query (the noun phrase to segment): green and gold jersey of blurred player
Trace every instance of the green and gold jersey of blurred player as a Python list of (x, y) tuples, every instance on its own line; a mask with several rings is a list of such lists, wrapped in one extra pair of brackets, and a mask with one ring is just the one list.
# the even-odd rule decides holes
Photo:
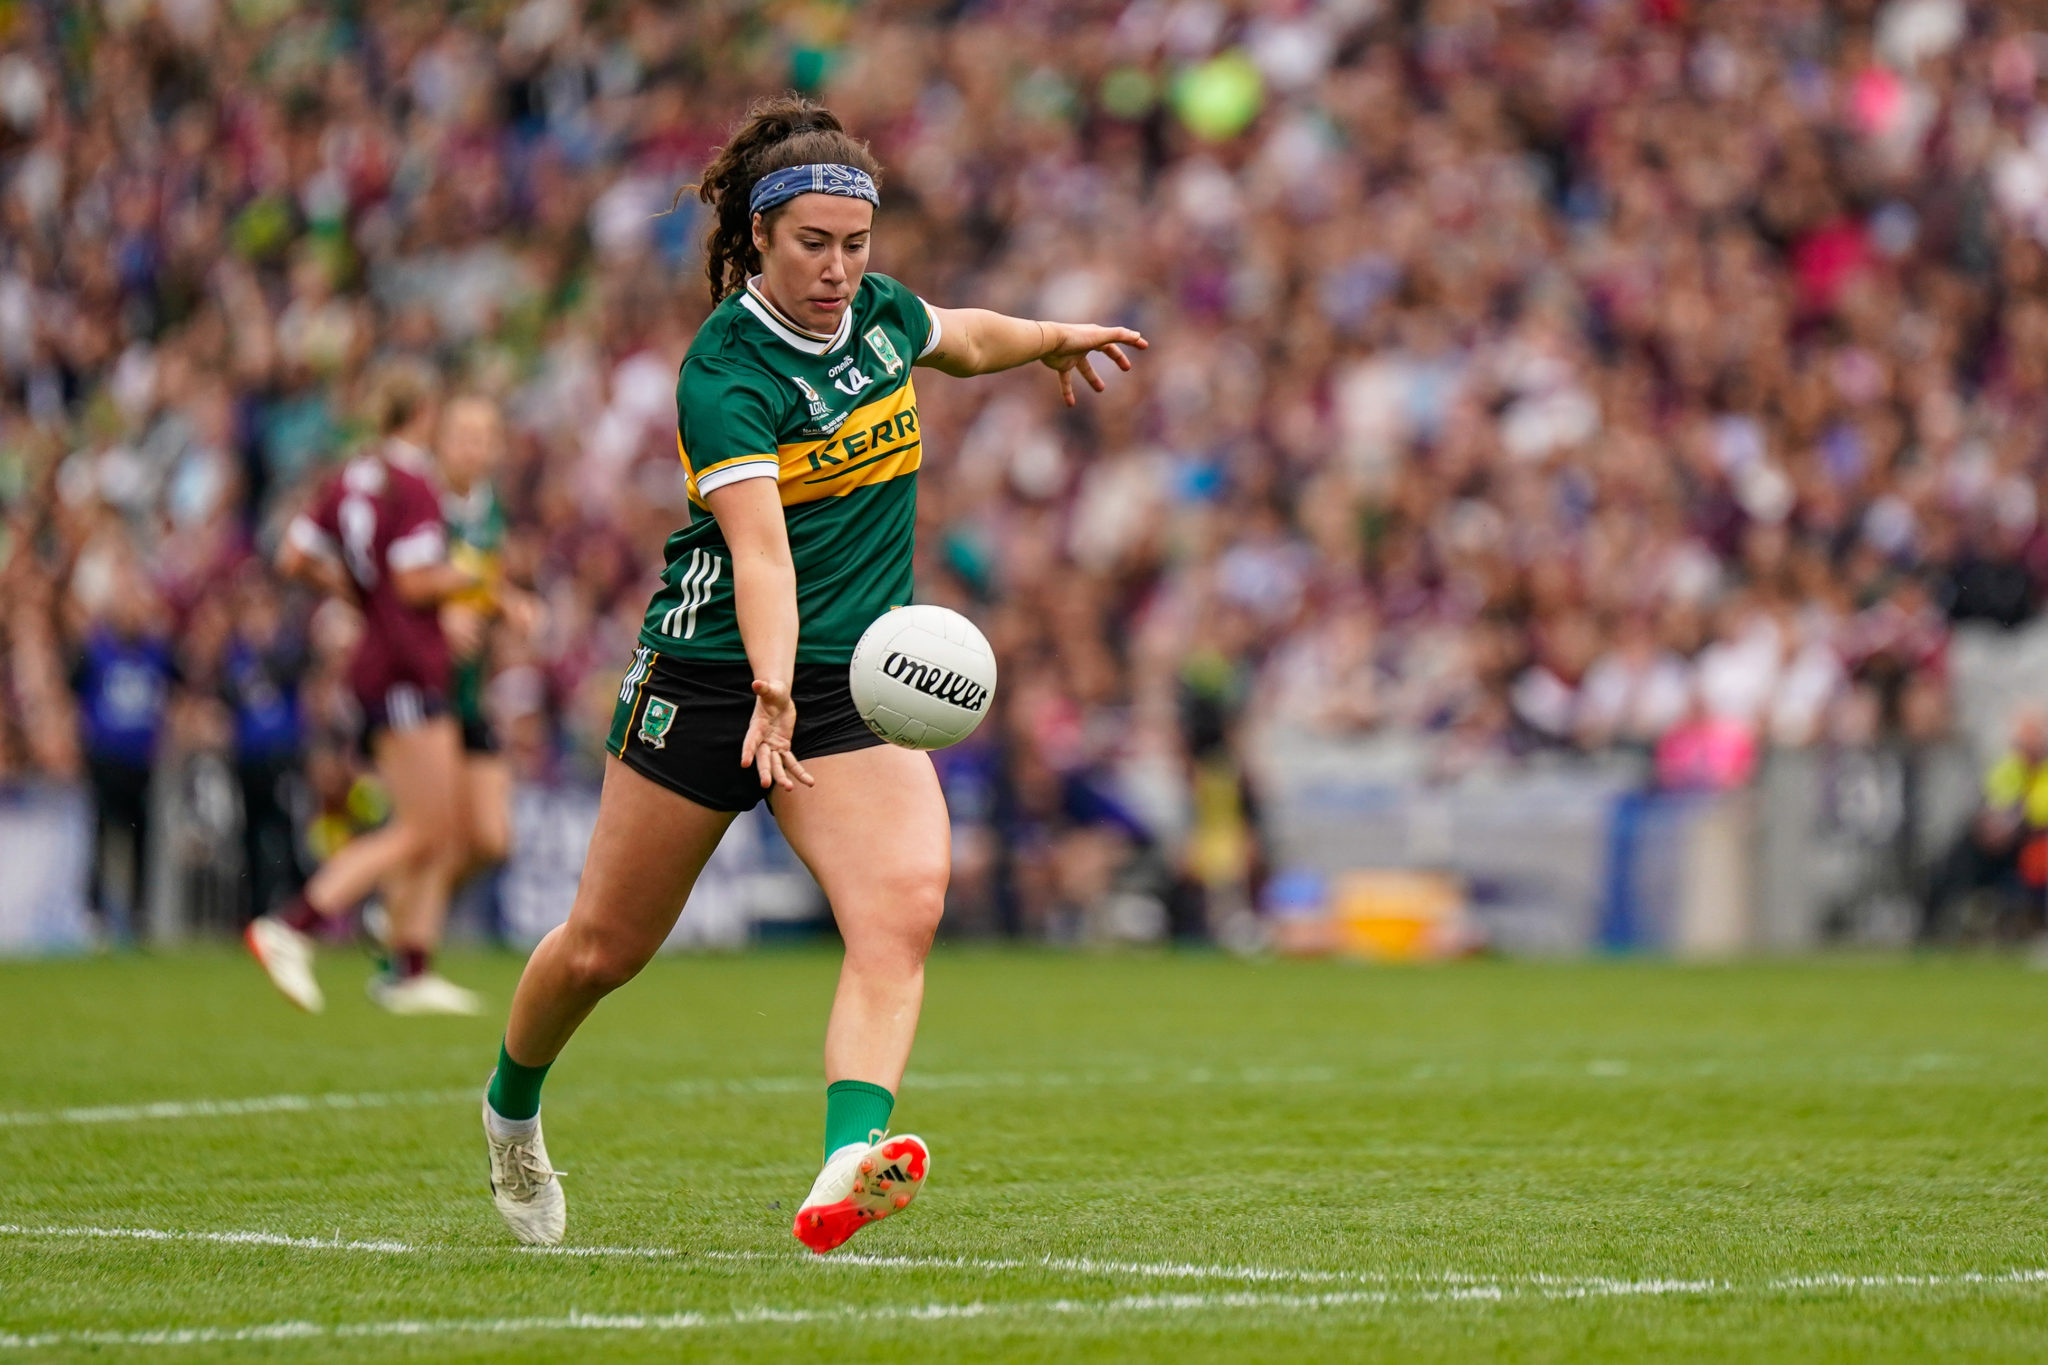
[[(502, 553), (507, 528), (502, 505), (490, 480), (478, 480), (465, 495), (444, 491), (442, 505), (447, 528), (450, 563), (478, 579), (478, 585), (449, 599), (449, 605), (474, 610), (488, 619), (498, 613), (503, 576)], [(482, 695), (488, 645), (468, 657), (455, 658), (451, 697), (458, 720), (466, 727), (483, 725)]]

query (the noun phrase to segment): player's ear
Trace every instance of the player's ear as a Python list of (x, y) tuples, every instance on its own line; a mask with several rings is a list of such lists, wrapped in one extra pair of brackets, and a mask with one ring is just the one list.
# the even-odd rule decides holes
[(765, 256), (769, 246), (769, 233), (763, 217), (759, 212), (752, 215), (751, 226), (752, 240), (756, 250)]

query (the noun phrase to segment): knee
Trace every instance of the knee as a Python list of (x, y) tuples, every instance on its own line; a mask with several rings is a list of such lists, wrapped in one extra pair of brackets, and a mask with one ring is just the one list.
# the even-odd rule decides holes
[(446, 809), (414, 812), (407, 820), (420, 844), (422, 856), (444, 861), (462, 858), (468, 843), (456, 812)]
[(433, 843), (426, 830), (415, 821), (401, 820), (388, 827), (395, 842), (392, 859), (396, 867), (409, 870), (423, 865), (433, 853)]
[(439, 882), (452, 886), (466, 869), (468, 850), (466, 843), (456, 837), (438, 837), (429, 831), (414, 830), (401, 866), (411, 873), (430, 876)]
[(606, 994), (629, 982), (644, 966), (651, 955), (637, 945), (613, 936), (580, 934), (571, 934), (564, 946), (564, 969), (574, 988), (582, 994)]
[(858, 918), (860, 930), (848, 936), (848, 953), (872, 959), (886, 959), (901, 965), (920, 965), (928, 954), (944, 912), (946, 879), (943, 868), (926, 875), (897, 879), (876, 888), (872, 902)]
[(504, 862), (509, 855), (509, 828), (487, 823), (472, 833), (467, 850), (470, 859), (473, 863), (483, 865), (495, 865)]
[(439, 812), (414, 812), (406, 815), (398, 825), (404, 849), (402, 862), (409, 867), (456, 873), (466, 864), (469, 854), (469, 842), (455, 822)]

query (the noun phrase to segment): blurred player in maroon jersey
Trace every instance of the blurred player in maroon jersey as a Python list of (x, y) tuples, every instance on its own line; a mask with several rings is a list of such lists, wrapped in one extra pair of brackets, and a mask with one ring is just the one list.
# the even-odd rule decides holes
[(437, 613), (444, 600), (478, 586), (474, 577), (450, 564), (443, 514), (427, 445), (437, 419), (432, 379), (418, 367), (397, 364), (375, 377), (369, 403), (381, 440), (333, 477), (289, 528), (278, 561), (280, 570), (357, 605), (365, 620), (348, 679), (362, 707), (369, 752), (392, 798), (393, 816), (383, 828), (343, 847), (319, 870), (287, 911), (252, 921), (245, 940), (274, 983), (294, 1004), (317, 1013), (325, 1000), (312, 970), (313, 932), (324, 918), (343, 915), (380, 885), (390, 917), (390, 964), (368, 987), (375, 1003), (400, 1014), (474, 1014), (479, 998), (430, 970), (454, 881), (466, 862), (462, 736), (449, 707), (450, 656)]

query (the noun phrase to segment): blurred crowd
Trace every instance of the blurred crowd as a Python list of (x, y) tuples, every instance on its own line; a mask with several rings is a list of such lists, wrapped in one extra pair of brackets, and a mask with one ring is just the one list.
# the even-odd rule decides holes
[[(1138, 325), (1153, 347), (1104, 397), (1064, 412), (1042, 370), (967, 383), (922, 376), (921, 593), (975, 614), (1000, 651), (1004, 698), (988, 733), (945, 756), (962, 898), (1007, 927), (1051, 927), (1138, 875), (1180, 916), (1190, 887), (1240, 887), (1259, 875), (1255, 764), (1265, 730), (1426, 737), (1427, 777), (1452, 778), (1539, 753), (1634, 751), (1670, 787), (1740, 784), (1768, 747), (1939, 735), (1951, 722), (1946, 657), (1953, 622), (2031, 620), (2047, 583), (2048, 5), (1937, 0), (1125, 0), (946, 4), (102, 0), (0, 7), (0, 778), (145, 770), (161, 745), (231, 749), (241, 767), (314, 765), (300, 824), (348, 806), (350, 725), (335, 672), (349, 623), (275, 589), (263, 562), (312, 480), (361, 442), (360, 379), (380, 357), (419, 355), (505, 411), (508, 573), (547, 605), (538, 630), (500, 639), (488, 704), (518, 771), (535, 780), (589, 774), (666, 532), (687, 516), (673, 438), (673, 377), (706, 300), (694, 200), (670, 204), (752, 98), (793, 86), (819, 93), (886, 166), (874, 262), (937, 304)], [(257, 724), (233, 662), (258, 657), (290, 709)]]

